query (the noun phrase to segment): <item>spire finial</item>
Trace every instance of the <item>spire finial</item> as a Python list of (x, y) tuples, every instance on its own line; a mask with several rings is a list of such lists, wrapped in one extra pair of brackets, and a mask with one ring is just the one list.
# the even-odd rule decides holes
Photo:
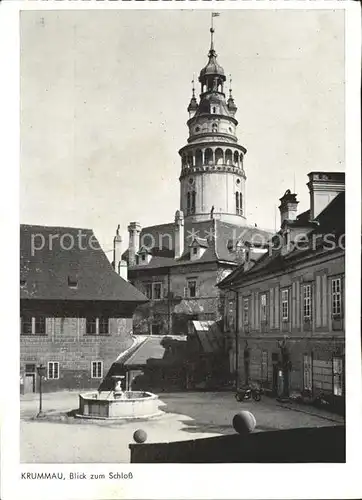
[(210, 54), (214, 52), (214, 33), (215, 31), (213, 21), (214, 17), (216, 17), (220, 16), (220, 13), (214, 12), (212, 12), (211, 15), (211, 25), (210, 29), (211, 37)]
[(192, 98), (195, 98), (195, 74), (193, 74), (193, 78), (191, 84), (192, 82)]

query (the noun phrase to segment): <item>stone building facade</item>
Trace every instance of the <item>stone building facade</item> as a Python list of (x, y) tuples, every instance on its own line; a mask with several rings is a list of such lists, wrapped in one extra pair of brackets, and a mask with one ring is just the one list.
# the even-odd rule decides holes
[[(132, 337), (132, 316), (136, 306), (148, 300), (141, 293), (114, 272), (107, 258), (101, 249), (92, 231), (83, 229), (21, 225), (20, 298), (20, 388), (23, 393), (36, 391), (39, 379), (37, 368), (42, 364), (45, 368), (44, 391), (67, 389), (97, 388), (113, 363), (121, 353), (132, 347), (134, 341)], [(82, 235), (81, 245), (77, 240), (78, 235)]]
[[(309, 173), (310, 209), (298, 216), (296, 195), (287, 191), (281, 199), (281, 229), (273, 238), (273, 243), (268, 252), (255, 265), (246, 270), (242, 265), (219, 285), (226, 292), (225, 312), (226, 334), (229, 340), (229, 359), (231, 372), (236, 373), (239, 384), (259, 382), (267, 389), (283, 398), (293, 393), (328, 394), (337, 399), (344, 399), (345, 357), (344, 295), (345, 281), (345, 263), (344, 238), (345, 222), (344, 173), (314, 172)], [(323, 191), (324, 206), (320, 195)]]

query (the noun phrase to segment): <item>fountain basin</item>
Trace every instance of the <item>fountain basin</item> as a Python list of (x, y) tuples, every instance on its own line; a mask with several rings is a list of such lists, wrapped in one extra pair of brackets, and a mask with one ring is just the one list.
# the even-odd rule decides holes
[(79, 395), (79, 417), (97, 419), (131, 419), (152, 417), (163, 413), (159, 409), (159, 400), (158, 396), (150, 392), (138, 391), (125, 391), (120, 394), (113, 392), (95, 392), (84, 393)]

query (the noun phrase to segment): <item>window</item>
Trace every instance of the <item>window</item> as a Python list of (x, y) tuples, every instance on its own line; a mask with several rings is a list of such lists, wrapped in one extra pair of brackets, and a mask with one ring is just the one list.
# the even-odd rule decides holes
[(69, 288), (75, 288), (75, 290), (78, 286), (78, 281), (76, 277), (72, 276), (68, 276), (68, 284)]
[(235, 194), (236, 200), (236, 212), (238, 215), (242, 215), (243, 211), (242, 202), (242, 196), (241, 192), (237, 191)]
[(332, 363), (333, 367), (333, 394), (336, 396), (342, 396), (343, 394), (343, 362), (342, 358), (338, 357), (333, 357)]
[(47, 378), (50, 379), (59, 379), (59, 362), (48, 362), (48, 373)]
[(35, 319), (34, 323), (35, 331), (35, 335), (45, 335), (46, 333), (46, 318), (43, 316), (38, 316), (33, 319)]
[(25, 315), (21, 317), (21, 334), (24, 335), (31, 335), (33, 334), (32, 325), (32, 317), (27, 315)]
[(21, 335), (46, 335), (46, 318), (43, 316), (37, 316), (23, 315), (21, 318)]
[(192, 191), (191, 202), (191, 212), (193, 215), (196, 211), (196, 192), (194, 191)]
[(144, 261), (146, 260), (146, 255), (144, 254), (141, 255), (141, 260)]
[(86, 321), (86, 334), (89, 335), (96, 335), (97, 333), (97, 318), (93, 317), (95, 318), (87, 318)]
[(282, 289), (281, 296), (282, 316), (282, 320), (284, 321), (288, 321), (289, 319), (289, 290), (287, 289), (283, 290)]
[(145, 286), (145, 294), (148, 299), (152, 299), (152, 283), (146, 283)]
[(244, 299), (243, 302), (243, 321), (244, 325), (248, 325), (249, 323), (249, 299)]
[(103, 362), (101, 361), (92, 361), (91, 366), (91, 378), (103, 378)]
[(196, 280), (194, 279), (189, 279), (187, 282), (187, 297), (192, 298), (196, 297), (197, 293), (197, 287)]
[(107, 317), (90, 317), (86, 319), (86, 334), (89, 335), (109, 335), (109, 318)]
[(311, 288), (311, 284), (305, 284), (307, 285), (303, 285), (303, 313), (304, 321), (306, 322), (310, 321), (311, 318), (312, 308), (311, 296), (312, 292)]
[(154, 282), (152, 283), (146, 283), (145, 286), (145, 295), (151, 300), (158, 300), (162, 299), (162, 283), (160, 282)]
[(156, 300), (160, 300), (162, 297), (162, 284), (160, 283), (154, 283), (153, 286), (153, 299)]
[(334, 278), (336, 279), (332, 279), (332, 315), (335, 316), (341, 316), (342, 309), (341, 304), (341, 278)]
[(264, 293), (260, 295), (260, 320), (262, 323), (266, 323), (267, 321), (267, 297), (266, 293)]
[(312, 391), (312, 356), (309, 354), (305, 354), (303, 357), (303, 389), (306, 391)]
[(197, 255), (198, 251), (198, 248), (197, 247), (193, 247), (192, 249), (192, 253), (195, 255)]
[(261, 354), (261, 377), (262, 381), (268, 381), (268, 351), (264, 350), (263, 350)]
[(99, 329), (99, 335), (108, 335), (109, 333), (109, 318), (101, 317), (99, 319), (98, 317)]
[(187, 206), (186, 208), (187, 214), (194, 214), (196, 211), (196, 192), (194, 191), (189, 191), (187, 194)]

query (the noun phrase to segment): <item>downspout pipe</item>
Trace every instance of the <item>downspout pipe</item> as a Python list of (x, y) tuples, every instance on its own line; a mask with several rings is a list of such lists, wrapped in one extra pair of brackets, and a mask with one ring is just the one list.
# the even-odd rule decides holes
[(235, 357), (235, 382), (236, 390), (239, 390), (239, 293), (240, 292), (235, 289), (229, 287), (229, 291), (230, 290), (235, 293), (235, 302), (236, 306), (235, 313)]

